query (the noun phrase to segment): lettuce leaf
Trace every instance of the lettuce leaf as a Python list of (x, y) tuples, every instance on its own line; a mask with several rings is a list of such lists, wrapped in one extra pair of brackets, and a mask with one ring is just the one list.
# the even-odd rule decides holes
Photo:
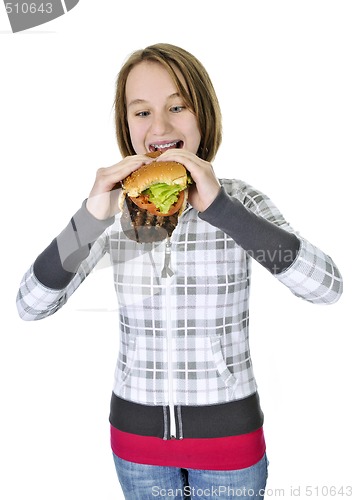
[(178, 200), (178, 196), (181, 190), (181, 186), (177, 184), (169, 185), (165, 183), (156, 183), (143, 192), (144, 194), (148, 195), (151, 202), (159, 209), (161, 213), (167, 213), (172, 205)]

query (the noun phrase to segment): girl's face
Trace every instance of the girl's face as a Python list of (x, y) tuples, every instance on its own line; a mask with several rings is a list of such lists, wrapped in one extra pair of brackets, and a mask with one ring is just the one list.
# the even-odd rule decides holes
[[(131, 141), (136, 154), (144, 154), (148, 152), (158, 150), (165, 151), (172, 148), (183, 148), (196, 154), (200, 145), (201, 137), (196, 117), (186, 106), (167, 70), (158, 63), (144, 61), (133, 67), (128, 76), (126, 86), (127, 117)], [(183, 82), (182, 75), (178, 74)]]

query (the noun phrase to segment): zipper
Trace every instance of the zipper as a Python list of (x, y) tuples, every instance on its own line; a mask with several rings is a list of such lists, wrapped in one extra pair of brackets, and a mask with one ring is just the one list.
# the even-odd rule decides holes
[(174, 273), (170, 266), (171, 254), (171, 242), (169, 236), (166, 241), (165, 248), (165, 253), (164, 266), (161, 273), (161, 277), (164, 278), (171, 277), (175, 274)]
[(168, 369), (168, 398), (170, 418), (170, 438), (172, 439), (176, 438), (176, 422), (174, 408), (174, 398), (173, 375), (173, 361), (172, 336), (171, 313), (171, 277), (166, 277), (166, 314), (167, 336)]
[(172, 331), (171, 304), (171, 282), (173, 274), (174, 274), (170, 266), (171, 246), (170, 238), (167, 237), (165, 249), (165, 260), (164, 267), (162, 271), (162, 277), (165, 278), (165, 290), (166, 326), (167, 355), (168, 369), (168, 401), (170, 429), (169, 430), (170, 439), (175, 439), (177, 435), (177, 429), (175, 413), (173, 377), (173, 348), (172, 344), (173, 340)]

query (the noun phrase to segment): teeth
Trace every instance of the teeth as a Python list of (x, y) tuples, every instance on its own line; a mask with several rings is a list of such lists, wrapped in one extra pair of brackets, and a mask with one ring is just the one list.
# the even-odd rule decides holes
[(156, 145), (157, 144), (152, 144), (152, 148), (153, 147), (156, 149), (164, 149), (172, 147), (177, 145), (178, 141), (173, 142), (164, 144)]

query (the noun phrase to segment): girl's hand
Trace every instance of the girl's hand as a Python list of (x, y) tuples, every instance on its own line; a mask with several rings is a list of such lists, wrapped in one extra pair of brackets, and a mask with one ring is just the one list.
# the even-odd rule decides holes
[(87, 210), (97, 219), (103, 220), (113, 216), (119, 212), (118, 199), (121, 191), (118, 183), (123, 180), (135, 170), (145, 164), (150, 163), (152, 159), (144, 155), (135, 155), (133, 156), (128, 156), (118, 163), (112, 166), (105, 168), (101, 168), (97, 170), (95, 181), (86, 204)]
[(188, 200), (191, 205), (197, 210), (201, 212), (205, 211), (217, 196), (220, 190), (221, 186), (214, 172), (212, 165), (208, 162), (201, 159), (189, 151), (182, 149), (169, 149), (156, 159), (156, 161), (176, 161), (182, 163), (190, 173), (195, 184), (189, 187)]

